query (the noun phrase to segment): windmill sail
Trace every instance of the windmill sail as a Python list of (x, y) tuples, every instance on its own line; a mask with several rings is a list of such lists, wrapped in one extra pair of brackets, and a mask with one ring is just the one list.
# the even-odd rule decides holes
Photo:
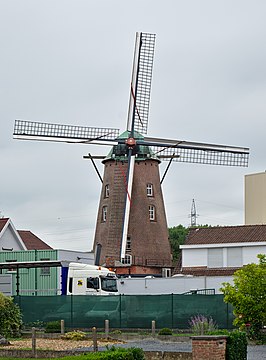
[(119, 129), (109, 128), (88, 127), (57, 124), (38, 122), (29, 121), (23, 120), (17, 120), (15, 121), (13, 137), (17, 139), (30, 140), (55, 141), (61, 142), (76, 143), (92, 143), (107, 144), (111, 142), (112, 146), (119, 134)]
[(153, 61), (155, 42), (155, 34), (143, 33), (137, 33), (136, 36), (135, 50), (133, 64), (132, 76), (130, 94), (130, 100), (128, 116), (127, 130), (130, 131), (135, 130), (143, 134), (147, 134), (148, 124), (149, 108), (151, 87), (152, 75)]
[(175, 155), (172, 161), (214, 165), (234, 166), (248, 167), (249, 149), (245, 147), (241, 147), (222, 145), (176, 140), (153, 138), (145, 137), (141, 143), (149, 146), (156, 155), (163, 160), (173, 156), (173, 152)]

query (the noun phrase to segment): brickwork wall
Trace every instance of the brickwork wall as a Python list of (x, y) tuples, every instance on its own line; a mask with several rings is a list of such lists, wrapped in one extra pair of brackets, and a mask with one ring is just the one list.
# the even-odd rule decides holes
[(226, 336), (199, 336), (195, 337), (192, 337), (192, 359), (195, 360), (205, 360), (209, 359), (214, 360), (225, 360), (226, 356)]
[[(160, 184), (159, 163), (155, 160), (146, 160), (144, 161), (136, 161), (134, 171), (128, 235), (131, 240), (131, 251), (127, 251), (128, 254), (132, 255), (133, 265), (139, 266), (140, 271), (142, 266), (151, 267), (171, 267), (172, 263), (171, 258), (171, 251), (168, 236), (168, 230), (161, 186)], [(103, 265), (108, 259), (120, 260), (120, 255), (122, 231), (126, 190), (124, 177), (127, 171), (127, 163), (111, 160), (105, 162), (105, 169), (95, 234), (94, 247), (99, 242), (102, 246), (100, 262)], [(149, 204), (156, 208), (155, 221), (149, 220)], [(153, 196), (147, 196), (147, 186), (150, 182), (153, 186)], [(107, 218), (104, 223), (102, 219), (102, 207), (107, 206)], [(105, 198), (105, 193), (104, 189), (108, 183), (110, 190), (109, 196)]]

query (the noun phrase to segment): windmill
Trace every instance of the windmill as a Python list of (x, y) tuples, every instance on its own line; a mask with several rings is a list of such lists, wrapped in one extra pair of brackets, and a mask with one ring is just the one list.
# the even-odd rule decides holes
[[(105, 167), (103, 180), (98, 172), (102, 183), (102, 187), (95, 233), (94, 250), (101, 249), (97, 256), (98, 264), (112, 265), (124, 273), (126, 268), (133, 273), (159, 273), (162, 268), (171, 267), (171, 254), (161, 184), (171, 163), (176, 162), (232, 166), (248, 166), (249, 148), (149, 137), (147, 134), (150, 96), (155, 40), (155, 35), (147, 33), (137, 33), (136, 36), (128, 115), (126, 131), (120, 134), (119, 129), (111, 128), (87, 127), (57, 124), (52, 124), (21, 120), (16, 120), (13, 137), (18, 139), (54, 141), (82, 144), (91, 144), (112, 145), (111, 151), (105, 158), (89, 155), (84, 157), (91, 159), (95, 167), (94, 159), (101, 158)], [(160, 181), (158, 165), (163, 160), (169, 161), (167, 168)]]

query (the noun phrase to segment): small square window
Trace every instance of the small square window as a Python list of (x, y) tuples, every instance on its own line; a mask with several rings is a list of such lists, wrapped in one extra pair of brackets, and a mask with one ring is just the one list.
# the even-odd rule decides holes
[[(50, 275), (50, 267), (42, 267), (40, 270), (40, 275)], [(47, 258), (42, 258), (39, 260), (44, 261), (48, 261), (51, 259)]]
[(40, 275), (50, 275), (50, 267), (42, 267), (41, 270)]
[(148, 183), (146, 188), (147, 194), (147, 196), (153, 196), (153, 185), (150, 183)]

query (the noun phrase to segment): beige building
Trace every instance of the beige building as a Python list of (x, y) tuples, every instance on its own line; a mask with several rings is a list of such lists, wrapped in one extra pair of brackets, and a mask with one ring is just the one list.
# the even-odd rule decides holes
[(250, 174), (245, 176), (245, 225), (266, 224), (266, 171), (261, 173)]

